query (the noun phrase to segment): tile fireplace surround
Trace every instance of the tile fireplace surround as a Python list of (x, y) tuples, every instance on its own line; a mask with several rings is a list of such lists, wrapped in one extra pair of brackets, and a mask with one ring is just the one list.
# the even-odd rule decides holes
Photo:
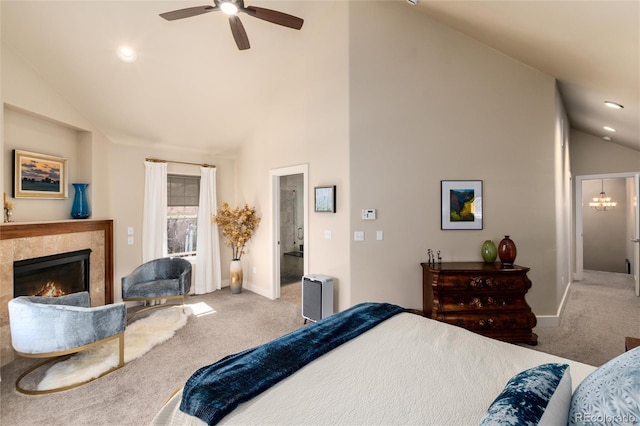
[(13, 261), (22, 260), (85, 249), (91, 249), (90, 262), (90, 291), (92, 307), (113, 303), (113, 220), (71, 220), (66, 221), (27, 223), (7, 223), (0, 225), (0, 365), (5, 365), (14, 360), (16, 355), (11, 346), (8, 312), (8, 301), (13, 298)]

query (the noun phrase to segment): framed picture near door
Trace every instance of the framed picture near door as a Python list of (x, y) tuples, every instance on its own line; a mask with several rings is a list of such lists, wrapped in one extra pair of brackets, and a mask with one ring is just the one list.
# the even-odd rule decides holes
[(316, 212), (336, 212), (336, 185), (332, 186), (325, 186), (315, 187), (315, 202), (314, 204)]

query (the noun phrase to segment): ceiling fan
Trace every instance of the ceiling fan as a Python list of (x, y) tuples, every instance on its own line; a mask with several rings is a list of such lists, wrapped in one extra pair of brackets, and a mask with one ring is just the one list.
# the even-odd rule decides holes
[(229, 21), (232, 33), (238, 48), (242, 50), (250, 49), (250, 44), (244, 27), (237, 14), (241, 12), (260, 19), (294, 29), (300, 30), (303, 24), (303, 19), (281, 12), (269, 9), (252, 6), (245, 6), (243, 0), (214, 0), (214, 5), (199, 6), (176, 10), (160, 14), (160, 16), (166, 20), (171, 21), (190, 17), (214, 11), (220, 10), (229, 15)]

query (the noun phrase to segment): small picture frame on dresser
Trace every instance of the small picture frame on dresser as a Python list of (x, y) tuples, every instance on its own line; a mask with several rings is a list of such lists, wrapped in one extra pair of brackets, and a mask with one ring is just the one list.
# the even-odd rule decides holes
[(483, 229), (483, 182), (480, 180), (441, 180), (441, 230), (479, 230)]

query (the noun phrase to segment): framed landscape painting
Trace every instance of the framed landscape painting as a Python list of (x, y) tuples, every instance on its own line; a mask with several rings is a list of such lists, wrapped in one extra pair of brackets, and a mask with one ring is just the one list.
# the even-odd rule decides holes
[(67, 198), (67, 160), (63, 158), (54, 156), (18, 150), (14, 150), (14, 161), (13, 165), (14, 171), (14, 198), (39, 198), (58, 199)]
[(455, 180), (449, 181), (442, 180), (441, 183), (441, 229), (446, 230), (479, 230), (483, 229), (482, 184), (481, 180), (459, 181)]

